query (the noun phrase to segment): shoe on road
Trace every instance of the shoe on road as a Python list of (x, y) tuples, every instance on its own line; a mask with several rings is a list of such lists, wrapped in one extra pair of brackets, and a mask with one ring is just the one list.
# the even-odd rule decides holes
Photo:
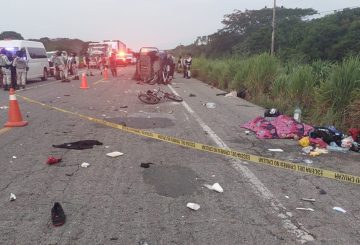
[(53, 208), (51, 210), (51, 216), (52, 222), (54, 226), (60, 226), (64, 224), (66, 219), (66, 217), (63, 209), (60, 204), (61, 203), (55, 202)]

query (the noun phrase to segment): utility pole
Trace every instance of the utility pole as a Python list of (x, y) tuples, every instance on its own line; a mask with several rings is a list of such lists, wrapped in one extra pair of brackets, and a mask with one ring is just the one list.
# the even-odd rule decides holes
[(275, 34), (275, 18), (276, 4), (276, 0), (274, 0), (273, 13), (272, 28), (272, 35), (271, 50), (271, 55), (274, 55), (274, 50)]

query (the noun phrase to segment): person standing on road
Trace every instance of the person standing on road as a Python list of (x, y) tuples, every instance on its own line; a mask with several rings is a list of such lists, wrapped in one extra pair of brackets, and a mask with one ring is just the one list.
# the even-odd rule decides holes
[(101, 72), (101, 76), (102, 75), (105, 69), (106, 67), (106, 69), (108, 68), (107, 61), (107, 60), (104, 54), (102, 54), (100, 59), (99, 64)]
[(94, 76), (92, 73), (90, 65), (90, 59), (89, 54), (86, 54), (83, 58), (83, 62), (87, 68), (86, 73), (87, 76)]
[(4, 90), (9, 90), (9, 89), (11, 85), (11, 72), (10, 68), (12, 64), (7, 55), (8, 51), (7, 53), (6, 49), (1, 49), (0, 52), (0, 66), (2, 70)]
[(65, 80), (63, 81), (69, 82), (68, 75), (69, 75), (69, 71), (70, 67), (68, 65), (68, 59), (69, 59), (68, 55), (66, 51), (63, 51), (61, 55), (61, 59), (63, 60), (64, 66), (64, 74)]
[(192, 62), (192, 58), (190, 54), (187, 54), (184, 61), (184, 78), (190, 79), (191, 77), (190, 69), (191, 69)]
[(79, 80), (78, 66), (79, 62), (79, 58), (78, 58), (76, 53), (74, 51), (71, 55), (71, 56), (68, 60), (68, 65), (70, 68), (74, 77), (74, 80)]
[(177, 62), (177, 72), (180, 73), (181, 73), (181, 71), (183, 68), (183, 63), (182, 56), (179, 56), (179, 58)]
[(109, 59), (109, 64), (111, 72), (113, 77), (117, 77), (117, 72), (116, 61), (116, 57), (115, 53), (112, 53)]
[(56, 79), (60, 79), (61, 80), (65, 78), (65, 73), (64, 75), (66, 63), (64, 63), (64, 59), (62, 57), (62, 53), (61, 51), (57, 51), (55, 56), (53, 57), (53, 61), (52, 59), (55, 69), (55, 75)]
[(26, 83), (26, 75), (27, 63), (24, 59), (24, 55), (22, 51), (17, 51), (16, 54), (16, 56), (14, 60), (12, 65), (15, 67), (16, 71), (16, 78), (17, 84), (16, 89), (20, 89), (20, 85), (24, 90)]

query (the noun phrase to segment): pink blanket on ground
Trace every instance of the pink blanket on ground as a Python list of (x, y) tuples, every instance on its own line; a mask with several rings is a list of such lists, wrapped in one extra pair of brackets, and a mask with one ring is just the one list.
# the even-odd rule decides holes
[(284, 115), (280, 115), (280, 116), (272, 118), (268, 120), (262, 117), (258, 117), (246, 123), (240, 127), (248, 129), (256, 133), (257, 138), (263, 139), (286, 138), (294, 138), (294, 136), (302, 137), (303, 136), (307, 136), (313, 129), (313, 127), (309, 125), (303, 123), (299, 123), (292, 118)]

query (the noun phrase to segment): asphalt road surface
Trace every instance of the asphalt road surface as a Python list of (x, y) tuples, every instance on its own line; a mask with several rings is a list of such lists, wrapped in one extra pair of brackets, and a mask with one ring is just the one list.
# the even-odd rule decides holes
[[(184, 98), (184, 103), (164, 101), (156, 105), (147, 105), (138, 100), (137, 92), (157, 87), (137, 83), (131, 79), (135, 68), (131, 67), (119, 68), (119, 78), (104, 81), (99, 74), (88, 78), (89, 90), (80, 89), (80, 81), (63, 83), (52, 80), (30, 83), (25, 90), (17, 91), (17, 97), (24, 120), (29, 122), (28, 126), (20, 128), (0, 129), (0, 244), (140, 244), (207, 244), (360, 244), (360, 186), (232, 159), (223, 156), (191, 149), (128, 133), (44, 106), (26, 101), (19, 96), (24, 96), (50, 106), (129, 126), (214, 146), (225, 147), (248, 153), (302, 163), (310, 157), (301, 154), (301, 150), (293, 140), (259, 140), (253, 135), (246, 135), (239, 125), (262, 114), (264, 109), (238, 98), (215, 96), (221, 91), (193, 79), (184, 79), (178, 73), (171, 86), (162, 86), (165, 91), (174, 91)], [(331, 153), (312, 159), (311, 166), (360, 175), (360, 153)], [(55, 148), (51, 145), (73, 142), (80, 140), (97, 140), (104, 143), (85, 150), (72, 150)], [(54, 202), (61, 202), (67, 218), (64, 226), (54, 227), (51, 222), (50, 211)], [(218, 182), (225, 191), (219, 194), (202, 186)], [(45, 162), (49, 156), (62, 157), (62, 162), (49, 166)], [(0, 90), (0, 106), (8, 105), (8, 93)], [(7, 121), (7, 109), (0, 109), (0, 126)], [(186, 207), (188, 202), (199, 203), (200, 209), (195, 211)], [(123, 156), (112, 158), (105, 155), (114, 151), (124, 152)], [(206, 108), (205, 102), (214, 102), (217, 108)], [(284, 152), (268, 152), (268, 148), (282, 148)], [(348, 211), (344, 213), (335, 211), (332, 207), (340, 207)], [(139, 164), (151, 162), (150, 168), (142, 168)], [(10, 193), (15, 193), (16, 201), (9, 202)], [(88, 168), (78, 167), (84, 162), (91, 164)], [(301, 198), (314, 198), (315, 202), (302, 201)], [(315, 211), (296, 210), (300, 208), (311, 208)], [(324, 190), (327, 194), (320, 194), (319, 190)]]

